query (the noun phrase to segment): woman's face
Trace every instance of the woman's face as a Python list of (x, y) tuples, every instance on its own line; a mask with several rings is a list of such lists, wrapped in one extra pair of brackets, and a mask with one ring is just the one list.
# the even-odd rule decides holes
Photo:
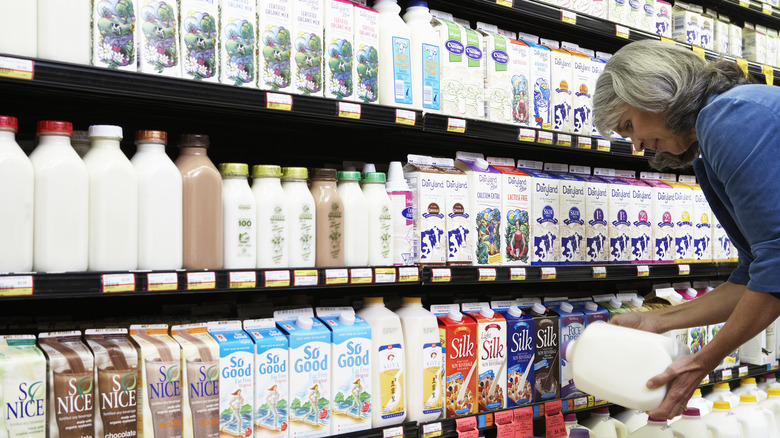
[(633, 141), (635, 150), (649, 149), (658, 152), (666, 152), (676, 155), (683, 154), (697, 139), (695, 129), (683, 134), (674, 133), (665, 126), (663, 114), (650, 112), (627, 106), (615, 131), (624, 138), (629, 138)]

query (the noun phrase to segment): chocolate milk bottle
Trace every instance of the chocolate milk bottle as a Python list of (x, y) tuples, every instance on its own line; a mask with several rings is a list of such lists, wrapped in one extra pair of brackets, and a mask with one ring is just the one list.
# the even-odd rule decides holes
[(38, 336), (39, 347), (43, 350), (48, 362), (49, 402), (49, 438), (78, 438), (93, 437), (93, 410), (94, 358), (88, 347), (81, 340), (81, 331), (42, 333)]
[(95, 356), (95, 372), (96, 384), (94, 393), (95, 399), (94, 432), (96, 438), (129, 437), (137, 436), (137, 401), (139, 377), (138, 372), (138, 359), (136, 351), (129, 339), (127, 329), (123, 328), (115, 329), (89, 329), (85, 331), (85, 340)]
[(209, 136), (200, 134), (183, 134), (179, 140), (180, 154), (175, 163), (183, 177), (183, 269), (221, 269), (223, 264), (222, 181), (220, 173), (208, 157)]
[(316, 205), (316, 251), (315, 266), (322, 267), (344, 266), (344, 208), (342, 199), (337, 190), (337, 170), (328, 168), (314, 168), (312, 174), (310, 189)]

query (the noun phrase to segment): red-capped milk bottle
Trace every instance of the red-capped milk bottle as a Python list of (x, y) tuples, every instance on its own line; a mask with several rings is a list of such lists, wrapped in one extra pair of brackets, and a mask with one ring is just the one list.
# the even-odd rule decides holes
[(27, 156), (16, 142), (15, 135), (18, 130), (18, 120), (14, 117), (0, 115), (0, 187), (13, 188), (12, 190), (0, 190), (0, 255), (0, 272), (30, 272), (33, 267), (33, 218), (34, 196), (34, 172), (32, 164)]

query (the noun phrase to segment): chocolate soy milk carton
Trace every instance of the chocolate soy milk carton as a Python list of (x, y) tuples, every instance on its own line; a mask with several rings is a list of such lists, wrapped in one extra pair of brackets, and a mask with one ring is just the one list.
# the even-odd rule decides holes
[(0, 415), (0, 435), (12, 437), (45, 438), (47, 434), (46, 425), (47, 417), (46, 397), (49, 390), (47, 383), (46, 359), (43, 353), (36, 345), (36, 339), (34, 335), (0, 335)]
[(429, 310), (437, 316), (444, 360), (442, 366), (444, 370), (445, 394), (445, 417), (450, 418), (477, 413), (477, 379), (476, 370), (477, 366), (476, 321), (461, 312), (457, 303), (449, 305), (433, 305)]
[(84, 337), (95, 358), (94, 422), (96, 438), (131, 437), (137, 436), (137, 407), (139, 383), (138, 353), (130, 341), (127, 328), (88, 329), (84, 333)]
[(254, 434), (255, 438), (267, 437), (272, 438), (287, 438), (289, 431), (289, 343), (282, 333), (277, 329), (272, 318), (249, 320), (243, 322), (244, 330), (252, 337), (255, 344), (255, 355), (254, 360), (255, 374), (254, 389), (255, 387), (254, 402), (255, 411), (254, 418)]
[(491, 309), (487, 304), (477, 303), (462, 303), (462, 311), (477, 322), (477, 375), (478, 379), (477, 386), (477, 398), (478, 412), (483, 412), (505, 408), (507, 403), (506, 397), (507, 391), (507, 354), (506, 321), (502, 314)]
[(415, 263), (422, 265), (445, 265), (447, 258), (445, 235), (446, 226), (444, 208), (446, 203), (445, 182), (443, 178), (443, 172), (435, 166), (432, 157), (410, 154), (407, 157), (408, 162), (404, 167), (404, 177), (413, 194), (414, 240)]
[(469, 229), (475, 232), (473, 251), (473, 264), (478, 265), (491, 265), (496, 266), (501, 263), (501, 224), (502, 220), (501, 203), (501, 174), (486, 161), (481, 154), (457, 151), (455, 163), (456, 167), (464, 171), (467, 177), (470, 210), (469, 215)]
[(49, 393), (48, 398), (49, 428), (48, 437), (73, 438), (93, 437), (94, 429), (93, 423), (94, 381), (94, 357), (86, 344), (82, 343), (80, 330), (66, 332), (50, 332), (38, 334), (38, 342), (47, 359)]
[(534, 372), (533, 390), (534, 394), (534, 402), (539, 402), (560, 398), (560, 366), (558, 316), (542, 304), (536, 303), (525, 310), (534, 318), (534, 346), (535, 350), (533, 366)]

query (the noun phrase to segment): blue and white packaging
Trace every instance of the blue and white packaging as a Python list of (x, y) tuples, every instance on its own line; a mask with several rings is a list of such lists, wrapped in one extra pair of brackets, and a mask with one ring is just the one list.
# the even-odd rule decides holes
[[(578, 338), (585, 326), (585, 317), (583, 313), (575, 309), (573, 305), (567, 301), (562, 301), (558, 302), (545, 302), (558, 316), (560, 340), (559, 347), (561, 350), (565, 349), (568, 343)], [(571, 363), (564, 358), (564, 353), (560, 352), (560, 383), (561, 398), (566, 398), (584, 395), (582, 391), (576, 388), (574, 383)]]
[(568, 171), (585, 182), (585, 210), (582, 217), (585, 222), (585, 241), (586, 263), (606, 263), (609, 259), (608, 232), (608, 225), (607, 220), (609, 216), (608, 185), (605, 181), (592, 175), (590, 167), (571, 165)]
[(628, 263), (631, 259), (631, 228), (632, 224), (629, 216), (632, 206), (632, 199), (631, 186), (624, 180), (615, 177), (615, 169), (603, 168), (594, 168), (594, 175), (604, 180), (609, 186), (609, 215), (607, 220), (608, 224), (609, 263)]
[(539, 44), (539, 40), (536, 36), (523, 33), (518, 33), (518, 37), (530, 47), (530, 77), (533, 90), (532, 119), (532, 127), (544, 129), (551, 129), (552, 124), (551, 119), (551, 53), (549, 49)]
[(531, 199), (531, 212), (529, 220), (530, 228), (531, 256), (531, 265), (546, 265), (559, 263), (561, 251), (560, 230), (560, 220), (561, 216), (560, 207), (560, 179), (547, 172), (542, 171), (542, 163), (537, 161), (519, 160), (516, 166), (533, 177), (533, 183), (530, 191)]
[(532, 316), (522, 311), (515, 301), (500, 301), (491, 303), (491, 307), (502, 314), (506, 320), (507, 328), (507, 407), (510, 408), (525, 405), (533, 401), (533, 360), (535, 348), (534, 337), (534, 320)]
[(562, 264), (581, 264), (586, 262), (587, 258), (586, 249), (586, 206), (585, 181), (577, 176), (569, 173), (567, 164), (559, 163), (544, 163), (544, 170), (559, 178), (560, 194), (560, 211), (561, 219), (560, 228), (561, 250), (560, 260)]
[(647, 263), (652, 261), (652, 230), (651, 219), (653, 216), (652, 187), (646, 183), (636, 178), (636, 172), (628, 170), (616, 170), (616, 177), (628, 182), (631, 186), (631, 205), (628, 216), (631, 222), (630, 249), (630, 261), (634, 263)]

